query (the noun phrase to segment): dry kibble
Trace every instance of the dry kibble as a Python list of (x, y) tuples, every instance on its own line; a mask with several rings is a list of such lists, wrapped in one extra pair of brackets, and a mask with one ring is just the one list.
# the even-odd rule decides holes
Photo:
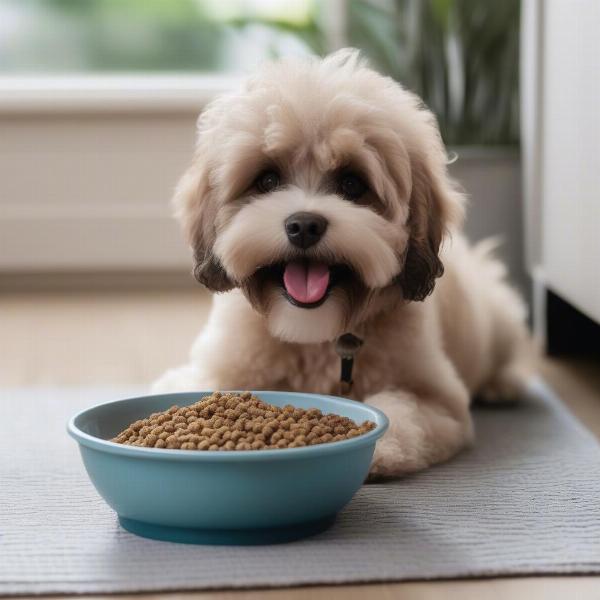
[(295, 448), (350, 439), (365, 434), (376, 426), (369, 420), (359, 424), (346, 417), (333, 414), (324, 414), (316, 408), (306, 410), (287, 405), (282, 408), (264, 402), (250, 392), (236, 393), (215, 392), (186, 407), (173, 406), (162, 413), (154, 413), (147, 418), (136, 421), (115, 437), (112, 441), (121, 444), (154, 448), (178, 449), (192, 451), (227, 451)]

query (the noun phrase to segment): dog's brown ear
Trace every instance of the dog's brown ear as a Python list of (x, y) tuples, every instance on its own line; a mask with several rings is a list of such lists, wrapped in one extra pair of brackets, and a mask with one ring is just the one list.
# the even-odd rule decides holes
[(215, 227), (216, 207), (209, 187), (208, 176), (205, 169), (195, 162), (182, 177), (176, 189), (173, 201), (176, 216), (181, 224), (185, 237), (193, 250), (194, 262), (193, 275), (200, 283), (209, 289), (216, 292), (223, 292), (233, 289), (235, 285), (228, 276), (225, 270), (213, 253), (213, 246), (216, 235)]
[(409, 240), (405, 256), (403, 269), (398, 278), (405, 300), (422, 301), (433, 292), (435, 280), (443, 274), (444, 267), (439, 257), (440, 246), (448, 226), (459, 221), (462, 217), (463, 198), (447, 175), (445, 164), (434, 165), (424, 157), (412, 157), (411, 161), (412, 189), (409, 202), (409, 215), (407, 225), (409, 229)]
[(216, 257), (212, 253), (207, 256), (201, 257), (195, 257), (195, 265), (193, 269), (193, 274), (197, 281), (212, 291), (217, 292), (224, 292), (233, 289), (235, 285), (228, 276), (224, 268)]

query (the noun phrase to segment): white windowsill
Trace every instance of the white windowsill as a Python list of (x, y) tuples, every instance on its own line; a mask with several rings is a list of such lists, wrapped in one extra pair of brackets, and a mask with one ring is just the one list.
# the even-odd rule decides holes
[(195, 75), (181, 73), (177, 74), (135, 74), (60, 76), (0, 76), (0, 113), (53, 113), (76, 112), (183, 111), (197, 112), (216, 95), (236, 88), (240, 81), (239, 77), (220, 75)]

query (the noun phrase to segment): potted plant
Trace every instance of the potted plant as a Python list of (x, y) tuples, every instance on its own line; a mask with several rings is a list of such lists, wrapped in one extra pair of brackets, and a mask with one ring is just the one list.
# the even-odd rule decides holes
[(470, 198), (467, 230), (473, 240), (500, 234), (505, 241), (500, 252), (508, 262), (514, 280), (525, 288), (523, 260), (520, 158), (519, 153), (519, 30), (520, 0), (504, 0), (500, 2), (482, 2), (478, 0), (352, 0), (346, 3), (346, 34), (349, 45), (361, 48), (375, 66), (420, 95), (437, 117), (444, 140), (451, 150), (451, 172), (462, 184)]

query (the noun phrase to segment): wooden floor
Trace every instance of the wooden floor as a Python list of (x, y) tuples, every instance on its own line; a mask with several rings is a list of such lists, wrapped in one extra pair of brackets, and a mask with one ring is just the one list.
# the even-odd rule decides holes
[[(54, 292), (4, 293), (0, 295), (0, 336), (2, 351), (0, 363), (0, 386), (62, 385), (147, 384), (168, 367), (183, 362), (193, 339), (207, 315), (210, 300), (198, 290), (158, 291), (139, 290), (128, 292)], [(299, 588), (276, 590), (205, 592), (175, 594), (133, 595), (130, 600), (142, 600), (166, 597), (170, 600), (255, 600), (283, 598), (287, 600), (326, 599), (330, 600), (375, 598), (384, 600), (406, 598), (424, 600), (436, 598), (468, 600), (527, 599), (600, 598), (600, 577), (528, 577), (514, 578)], [(541, 371), (577, 416), (600, 438), (600, 366), (594, 362), (546, 360), (540, 365)]]

